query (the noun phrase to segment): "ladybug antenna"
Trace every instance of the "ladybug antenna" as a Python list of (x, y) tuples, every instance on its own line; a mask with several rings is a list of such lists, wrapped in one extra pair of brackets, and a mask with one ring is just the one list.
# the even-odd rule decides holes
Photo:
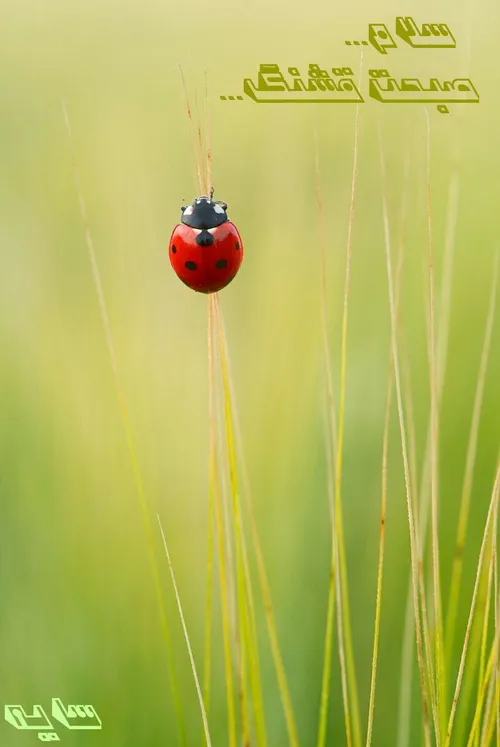
[(210, 189), (210, 197), (211, 201), (213, 199), (214, 191), (214, 186), (212, 185)]

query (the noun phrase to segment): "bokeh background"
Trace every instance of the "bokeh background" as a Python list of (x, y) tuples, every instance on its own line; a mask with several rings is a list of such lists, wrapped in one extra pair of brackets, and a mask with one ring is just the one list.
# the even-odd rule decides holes
[[(437, 292), (441, 285), (450, 183), (456, 177), (459, 191), (448, 354), (441, 413), (440, 454), (441, 538), (443, 590), (447, 593), (457, 513), (495, 253), (498, 243), (500, 125), (498, 47), (500, 11), (494, 2), (372, 3), (198, 2), (85, 0), (2, 0), (0, 24), (0, 667), (0, 704), (49, 704), (55, 695), (70, 703), (93, 703), (103, 722), (102, 732), (59, 732), (65, 745), (176, 745), (176, 731), (158, 612), (127, 449), (74, 186), (71, 154), (60, 105), (64, 98), (71, 118), (75, 151), (148, 504), (162, 516), (200, 672), (203, 658), (208, 464), (207, 302), (180, 283), (170, 268), (166, 247), (183, 202), (196, 196), (195, 161), (178, 64), (183, 68), (193, 111), (204, 109), (204, 73), (208, 73), (214, 185), (245, 240), (245, 261), (237, 278), (221, 295), (246, 456), (285, 663), (303, 746), (316, 743), (330, 551), (324, 439), (324, 363), (321, 338), (320, 253), (316, 200), (314, 128), (317, 123), (328, 271), (328, 319), (336, 393), (338, 389), (341, 314), (356, 108), (352, 106), (259, 106), (250, 101), (220, 101), (220, 95), (240, 95), (243, 77), (255, 77), (260, 63), (359, 67), (359, 51), (343, 41), (366, 38), (367, 23), (384, 22), (393, 30), (396, 15), (413, 13), (419, 22), (448, 22), (457, 39), (457, 50), (392, 50), (386, 58), (366, 47), (361, 87), (367, 95), (367, 68), (385, 67), (402, 76), (471, 77), (482, 98), (479, 105), (454, 106), (446, 117), (430, 106), (432, 192)], [(378, 124), (384, 135), (393, 252), (397, 249), (402, 194), (408, 203), (408, 232), (402, 284), (402, 324), (412, 383), (417, 455), (421, 467), (429, 413), (426, 313), (427, 292), (426, 121), (423, 106), (384, 106), (366, 97), (360, 111), (359, 169), (354, 230), (349, 323), (343, 500), (354, 641), (363, 723), (368, 706), (379, 527), (382, 434), (389, 357), (390, 327), (383, 235)], [(403, 622), (409, 575), (409, 547), (398, 425), (393, 416), (391, 430), (387, 548), (374, 745), (385, 747), (396, 739)], [(459, 653), (499, 443), (500, 321), (497, 317), (481, 419), (457, 642)], [(202, 744), (201, 723), (192, 676), (165, 561), (162, 573), (190, 745)], [(261, 609), (258, 605), (270, 745), (286, 745), (286, 731)], [(218, 607), (211, 722), (214, 744), (225, 744), (226, 716)], [(344, 745), (338, 662), (335, 655), (328, 743)], [(33, 744), (36, 734), (16, 731), (2, 721), (0, 742), (7, 747)], [(419, 694), (415, 686), (412, 744), (419, 744)]]

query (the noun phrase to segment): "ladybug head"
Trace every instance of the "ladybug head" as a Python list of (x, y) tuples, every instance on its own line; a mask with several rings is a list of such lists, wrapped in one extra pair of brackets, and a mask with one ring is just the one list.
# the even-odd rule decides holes
[(229, 220), (226, 212), (227, 208), (227, 204), (221, 201), (214, 201), (211, 196), (202, 195), (194, 200), (191, 206), (184, 206), (181, 208), (182, 214), (181, 219), (182, 223), (196, 229), (206, 230), (214, 228)]

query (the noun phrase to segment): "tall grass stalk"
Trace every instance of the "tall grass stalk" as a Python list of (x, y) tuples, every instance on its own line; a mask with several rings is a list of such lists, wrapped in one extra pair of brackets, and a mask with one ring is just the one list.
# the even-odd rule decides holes
[[(214, 520), (215, 504), (214, 500), (215, 482), (217, 475), (215, 420), (213, 388), (213, 368), (212, 301), (209, 295), (207, 309), (209, 398), (208, 410), (209, 420), (209, 484), (207, 554), (206, 587), (205, 634), (204, 670), (204, 681), (203, 688), (205, 709), (209, 713), (211, 685), (211, 646), (212, 624), (212, 592), (213, 570), (214, 530)], [(205, 121), (206, 143), (206, 186), (210, 185), (212, 180), (211, 165), (211, 138), (208, 89), (208, 79), (205, 73)], [(188, 111), (189, 111), (189, 102), (183, 74), (181, 68), (181, 73)]]
[(226, 697), (228, 720), (228, 739), (229, 747), (236, 747), (237, 740), (236, 731), (236, 721), (234, 699), (233, 666), (232, 661), (230, 619), (227, 582), (227, 574), (222, 501), (217, 471), (216, 438), (214, 408), (214, 342), (213, 319), (213, 296), (209, 294), (208, 301), (209, 306), (208, 315), (208, 345), (209, 395), (210, 425), (210, 480), (211, 490), (215, 495), (215, 507), (219, 564), (219, 574), (221, 594), (223, 635), (224, 645)]
[[(236, 516), (230, 515), (222, 486), (224, 482), (218, 463), (222, 456), (218, 451), (214, 348), (217, 335), (217, 294), (209, 294), (208, 301), (209, 417), (210, 425), (209, 511), (207, 553), (207, 567), (211, 566), (213, 493), (217, 495), (216, 512), (224, 640), (229, 742), (234, 745), (236, 738), (236, 720), (233, 695), (233, 663), (237, 673), (237, 689), (244, 745), (250, 745), (250, 722), (248, 710), (249, 698), (247, 688), (247, 648), (250, 662), (250, 677), (257, 730), (257, 745), (265, 747), (266, 741), (254, 616), (252, 604), (253, 600), (251, 589), (247, 595), (244, 578), (249, 579), (248, 564), (245, 555), (244, 539)], [(199, 190), (205, 194), (212, 194), (212, 164), (209, 108), (208, 77), (205, 72), (205, 142), (203, 136), (197, 98), (195, 98), (196, 124), (193, 119), (184, 77), (180, 68), (185, 97), (188, 119), (193, 139)], [(211, 645), (211, 573), (207, 570), (207, 591), (205, 657), (205, 691), (209, 693)], [(237, 560), (236, 564), (238, 607), (238, 615), (234, 615), (233, 592), (233, 560), (232, 555), (233, 533), (236, 539)], [(232, 489), (234, 487), (234, 465), (232, 461), (232, 451), (228, 443), (228, 462)], [(251, 605), (252, 621), (249, 629), (246, 605), (249, 598)], [(234, 645), (234, 658), (231, 647), (231, 626)], [(233, 499), (230, 509), (234, 510), (234, 488), (231, 493)]]
[[(483, 621), (479, 651), (479, 668), (478, 683), (482, 682), (484, 676), (486, 661), (486, 653), (488, 640), (490, 609), (492, 593), (494, 593), (493, 584), (495, 564), (495, 557), (494, 546), (496, 538), (494, 533), (490, 535), (489, 550), (489, 556), (486, 601), (483, 612)], [(483, 571), (478, 593), (478, 598), (481, 590), (481, 581), (484, 587), (485, 569), (486, 563), (483, 567)], [(475, 745), (479, 745), (479, 731), (476, 735)], [(479, 598), (477, 606), (480, 609)], [(475, 618), (479, 618), (478, 613)], [(477, 619), (478, 624), (481, 619)], [(481, 626), (476, 625), (477, 629)], [(493, 606), (496, 606), (494, 601)]]
[[(493, 736), (493, 730), (496, 725), (496, 739), (497, 747), (500, 738), (499, 719), (499, 703), (500, 699), (498, 669), (498, 647), (495, 652), (495, 659), (494, 663), (495, 675), (492, 679), (490, 687), (494, 702), (491, 711), (495, 716), (494, 720), (490, 718), (486, 717), (483, 726), (481, 741), (481, 745), (487, 745), (491, 743)], [(494, 599), (498, 601), (498, 572), (497, 563), (498, 521), (498, 499), (495, 508), (494, 522), (492, 534), (491, 551), (490, 576), (493, 575)], [(496, 635), (498, 628), (498, 604), (495, 600), (494, 609), (494, 630)], [(476, 731), (476, 744), (478, 744), (479, 733)], [(486, 620), (489, 614), (486, 613)], [(482, 674), (484, 674), (484, 668)]]
[[(250, 662), (250, 677), (257, 728), (257, 745), (265, 747), (266, 743), (261, 687), (256, 646), (255, 619), (249, 628), (247, 603), (248, 597), (245, 581), (248, 573), (242, 534), (237, 505), (235, 507), (235, 465), (231, 445), (228, 439), (227, 462), (218, 451), (215, 358), (215, 345), (217, 338), (217, 294), (210, 294), (208, 298), (208, 340), (210, 455), (209, 478), (209, 509), (207, 555), (207, 586), (205, 657), (205, 692), (209, 694), (210, 682), (211, 638), (211, 587), (212, 520), (214, 505), (216, 518), (222, 610), (229, 745), (234, 747), (237, 740), (237, 726), (234, 699), (233, 666), (236, 671), (237, 684), (236, 689), (240, 710), (240, 721), (245, 747), (251, 743), (247, 667), (247, 649)], [(193, 140), (199, 191), (205, 194), (212, 194), (212, 165), (208, 87), (208, 78), (205, 72), (205, 143), (203, 137), (197, 98), (195, 96), (196, 124), (193, 119), (185, 79), (180, 69), (185, 96), (188, 120)], [(221, 466), (227, 463), (229, 467), (232, 500), (229, 512), (225, 499), (224, 482)], [(236, 565), (238, 608), (236, 616), (234, 613), (233, 595), (234, 575), (232, 549), (233, 538), (236, 542)], [(254, 640), (250, 634), (250, 629), (254, 635)]]
[[(498, 569), (498, 501), (497, 501), (494, 520), (493, 537), (493, 554), (494, 576), (494, 596), (495, 600), (494, 611), (494, 630), (496, 635), (499, 629), (499, 616), (498, 605), (496, 601), (499, 597)], [(500, 747), (500, 658), (499, 653), (497, 648), (495, 659), (496, 700), (496, 718), (495, 722), (496, 728), (496, 739), (497, 747)]]
[[(340, 583), (340, 592), (337, 596), (337, 622), (339, 634), (339, 653), (341, 669), (343, 700), (347, 745), (351, 747), (351, 727), (353, 732), (354, 746), (361, 747), (361, 730), (354, 658), (351, 631), (341, 497), (345, 408), (348, 308), (351, 266), (352, 238), (355, 210), (355, 199), (357, 179), (360, 108), (356, 105), (350, 204), (349, 211), (341, 340), (339, 409), (335, 461), (335, 488), (334, 492), (335, 514), (332, 524), (331, 553), (324, 655), (317, 747), (324, 747), (326, 739), (327, 720), (330, 685), (335, 600), (336, 596), (336, 585)], [(334, 422), (335, 416), (332, 410), (330, 421)], [(322, 288), (326, 294), (326, 285), (323, 281)], [(361, 57), (360, 70), (361, 75), (363, 57)], [(336, 443), (333, 434), (331, 443)], [(322, 306), (326, 310), (326, 299)], [(327, 365), (327, 375), (331, 372)], [(330, 351), (326, 351), (327, 359)]]
[(468, 444), (459, 513), (455, 552), (453, 560), (449, 597), (446, 632), (447, 636), (448, 659), (450, 659), (453, 647), (460, 592), (463, 564), (463, 556), (466, 538), (475, 463), (476, 459), (479, 428), (492, 336), (496, 304), (498, 263), (495, 259), (493, 280), (480, 363), (474, 402), (473, 411)]
[[(366, 747), (370, 747), (372, 738), (375, 702), (381, 611), (385, 545), (388, 480), (388, 458), (391, 406), (393, 395), (393, 351), (391, 346), (389, 359), (383, 436), (382, 453), (381, 496), (379, 551), (377, 581), (372, 664), (366, 743)], [(395, 307), (396, 321), (399, 317), (400, 286), (406, 242), (407, 200), (409, 169), (409, 159), (406, 158), (405, 163), (402, 205), (401, 210), (401, 231), (396, 271), (395, 292)]]
[[(438, 408), (441, 401), (444, 386), (449, 334), (456, 230), (458, 218), (460, 187), (460, 155), (459, 138), (457, 134), (454, 143), (453, 160), (448, 189), (446, 230), (445, 235), (440, 304), (437, 339), (437, 382)], [(397, 747), (409, 747), (409, 726), (411, 707), (413, 648), (414, 606), (412, 601), (413, 589), (412, 571), (410, 573), (405, 616), (402, 657), (400, 705), (399, 712)], [(426, 438), (418, 501), (419, 564), (423, 564), (422, 555), (425, 551), (430, 498), (431, 492), (429, 488), (432, 438), (431, 440), (431, 425), (429, 421)], [(411, 413), (411, 394), (407, 390), (406, 401), (407, 412)], [(413, 418), (409, 416), (409, 428), (412, 428)], [(417, 483), (414, 478), (413, 483), (417, 491)], [(417, 503), (415, 494), (415, 508)]]
[(470, 636), (474, 616), (479, 585), (484, 557), (486, 550), (489, 532), (494, 523), (494, 516), (498, 495), (498, 487), (496, 484), (493, 490), (480, 551), (478, 565), (469, 615), (464, 641), (453, 699), (452, 706), (448, 722), (445, 745), (445, 747), (450, 747), (452, 731), (460, 692)]
[[(326, 425), (329, 431), (328, 437), (331, 441), (330, 447), (332, 451), (331, 457), (333, 461), (337, 452), (337, 422), (333, 384), (333, 377), (331, 365), (330, 342), (328, 330), (327, 289), (326, 248), (324, 216), (319, 154), (317, 111), (317, 105), (315, 109), (314, 130), (315, 174), (315, 187), (318, 217), (318, 234), (320, 254), (320, 268), (321, 290), (320, 294), (321, 306), (322, 338), (326, 380), (326, 405), (325, 412), (327, 416)], [(334, 515), (334, 485), (332, 485), (332, 509), (331, 518), (333, 527)], [(335, 479), (332, 472), (332, 479)]]
[(431, 740), (428, 701), (423, 653), (422, 632), (419, 603), (418, 537), (416, 531), (410, 476), (405, 417), (404, 413), (400, 370), (394, 283), (393, 278), (388, 212), (384, 154), (381, 128), (380, 123), (378, 129), (382, 186), (382, 206), (388, 283), (391, 326), (391, 345), (393, 353), (394, 374), (396, 387), (397, 405), (403, 461), (409, 528), (412, 577), (412, 586), (417, 646), (417, 651), (422, 699), (425, 743), (427, 747), (431, 747)]
[(218, 336), (224, 395), (225, 425), (225, 430), (230, 477), (232, 505), (232, 518), (235, 536), (238, 612), (238, 617), (240, 629), (241, 685), (240, 700), (243, 740), (245, 747), (250, 743), (250, 728), (248, 712), (247, 670), (248, 648), (250, 625), (249, 621), (247, 576), (243, 558), (243, 532), (238, 481), (231, 406), (229, 390), (227, 384), (227, 374), (225, 356), (218, 318), (218, 297), (214, 294), (214, 309)]
[[(186, 112), (193, 144), (193, 148), (196, 170), (198, 189), (202, 194), (206, 186), (206, 178), (204, 174), (203, 167), (205, 160), (203, 156), (203, 150), (201, 136), (197, 138), (197, 129), (194, 122), (185, 77), (182, 69), (179, 64), (178, 67), (180, 73), (182, 86), (184, 92), (185, 100)], [(208, 98), (207, 100), (207, 109), (208, 107)]]
[[(252, 695), (252, 704), (256, 727), (257, 743), (265, 746), (267, 740), (265, 730), (262, 687), (258, 656), (258, 646), (252, 586), (243, 525), (243, 518), (240, 505), (239, 487), (236, 478), (237, 460), (234, 425), (234, 421), (225, 338), (222, 323), (218, 297), (214, 293), (214, 315), (216, 323), (219, 345), (219, 355), (221, 366), (223, 395), (224, 399), (227, 451), (231, 480), (231, 487), (233, 510), (232, 520), (234, 525), (237, 544), (239, 534), (239, 549), (241, 561), (239, 584), (239, 620), (249, 666), (250, 687)], [(248, 699), (248, 693), (245, 693), (245, 704)], [(249, 740), (249, 731), (247, 736)]]
[[(495, 634), (482, 681), (479, 684), (477, 695), (476, 706), (473, 720), (467, 744), (467, 747), (472, 747), (476, 738), (476, 733), (480, 727), (481, 715), (484, 702), (493, 668), (498, 656), (498, 648), (500, 641), (500, 627), (496, 627)], [(497, 468), (490, 506), (494, 503), (498, 504), (500, 489), (500, 457), (497, 461)], [(498, 607), (500, 601), (497, 597), (494, 604)]]
[(243, 482), (245, 504), (248, 516), (253, 549), (255, 554), (260, 590), (262, 596), (272, 655), (282, 702), (290, 747), (299, 747), (299, 739), (291, 696), (280, 647), (269, 582), (265, 565), (263, 552), (253, 508), (253, 503), (250, 482), (246, 463), (238, 411), (237, 402), (231, 370), (231, 366), (222, 311), (219, 309), (220, 330), (225, 351), (226, 361), (227, 382), (234, 421), (236, 441)]
[(440, 743), (443, 736), (445, 719), (444, 712), (445, 705), (444, 698), (445, 667), (444, 662), (442, 607), (440, 573), (439, 532), (439, 476), (438, 472), (439, 456), (439, 404), (438, 383), (436, 365), (435, 281), (434, 270), (435, 255), (433, 229), (431, 182), (431, 131), (429, 114), (426, 108), (425, 112), (427, 127), (427, 206), (429, 250), (428, 254), (429, 266), (429, 310), (430, 332), (429, 366), (430, 372), (431, 432), (431, 515), (432, 551), (435, 654), (436, 698), (436, 703), (439, 727), (437, 735), (437, 747)]
[[(494, 577), (494, 565), (496, 561), (493, 552), (493, 542), (496, 536), (493, 536), (489, 549), (488, 567), (484, 564), (478, 595), (475, 617), (472, 630), (468, 656), (461, 689), (460, 706), (457, 710), (454, 731), (454, 740), (458, 744), (465, 744), (469, 713), (476, 689), (481, 687), (484, 677), (486, 665), (487, 650), (489, 634), (489, 621), (492, 606), (495, 607), (493, 584), (491, 582)], [(479, 746), (480, 735), (477, 731), (474, 745)]]

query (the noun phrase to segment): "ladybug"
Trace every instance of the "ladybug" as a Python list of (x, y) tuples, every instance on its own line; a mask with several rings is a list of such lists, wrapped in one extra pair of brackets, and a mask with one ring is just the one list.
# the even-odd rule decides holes
[(176, 274), (185, 285), (198, 292), (207, 294), (216, 292), (227, 286), (237, 274), (243, 259), (243, 245), (241, 237), (236, 227), (229, 219), (226, 212), (227, 204), (221, 201), (213, 201), (213, 187), (209, 196), (202, 195), (195, 199), (190, 206), (181, 206), (181, 223), (174, 228), (169, 243), (169, 255), (171, 264)]

